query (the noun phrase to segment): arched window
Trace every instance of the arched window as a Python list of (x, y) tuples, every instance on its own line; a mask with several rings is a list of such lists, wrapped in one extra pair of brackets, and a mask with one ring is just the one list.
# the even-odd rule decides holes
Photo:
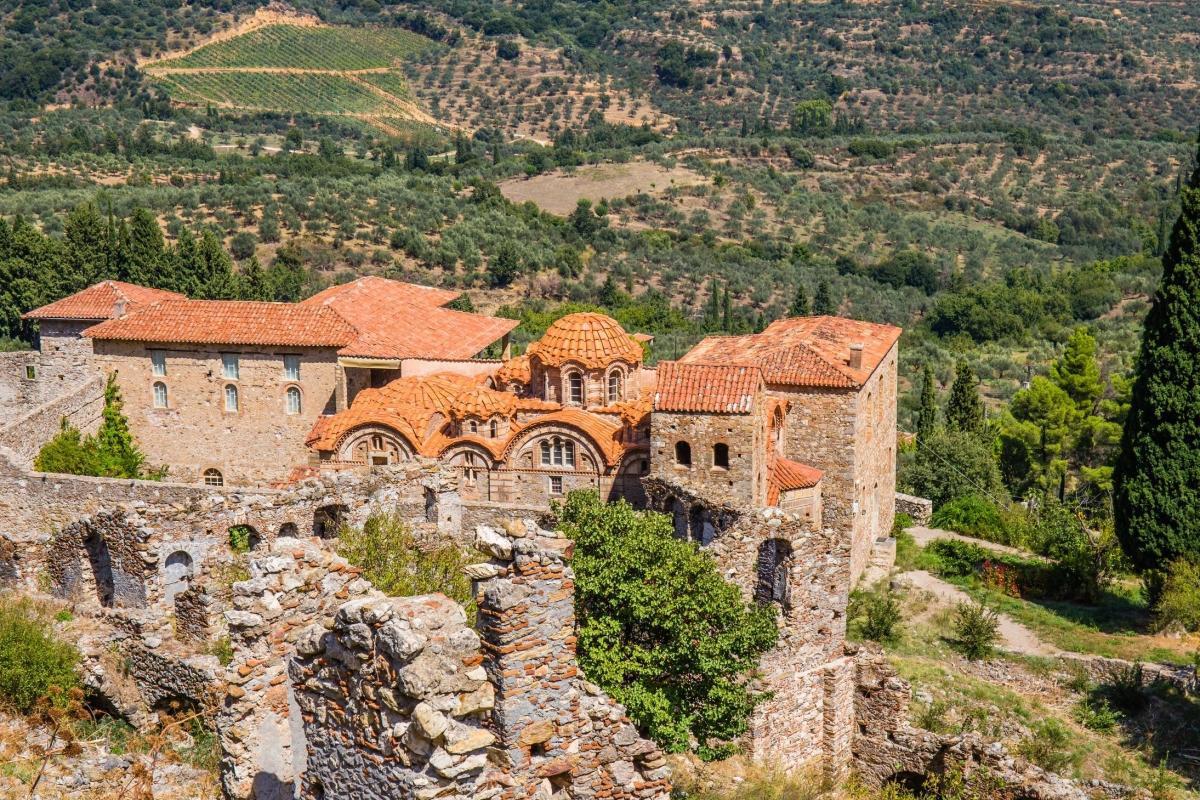
[(498, 435), (498, 423), (496, 419), (491, 419), (489, 426), (489, 434), (491, 438), (496, 438)]
[(153, 385), (153, 400), (155, 408), (168, 408), (168, 392), (166, 384), (162, 382), (155, 382)]
[(469, 431), (474, 434), (478, 432), (478, 426), (477, 421), (473, 420), (469, 422)]
[(225, 387), (225, 411), (233, 413), (239, 411), (239, 403), (238, 390), (236, 386), (228, 383)]
[(724, 443), (718, 443), (713, 445), (713, 468), (728, 469), (729, 465), (729, 446)]
[(477, 481), (479, 474), (479, 466), (476, 454), (471, 452), (466, 452), (464, 458), (464, 482), (469, 486), (473, 486)]
[(691, 468), (692, 461), (690, 444), (684, 441), (678, 441), (675, 445), (675, 460), (678, 465)]
[(223, 478), (222, 474), (219, 470), (212, 468), (203, 471), (203, 481), (205, 485), (218, 487), (223, 486)]
[(299, 414), (301, 411), (301, 393), (298, 387), (293, 386), (286, 389), (286, 410), (288, 414)]
[(556, 437), (555, 438), (542, 440), (540, 447), (541, 462), (542, 466), (562, 466), (575, 467), (575, 448), (573, 442)]
[(790, 604), (788, 574), (792, 552), (791, 543), (780, 539), (768, 539), (761, 543), (758, 550), (757, 573), (757, 581), (755, 593), (755, 601), (761, 604), (776, 602), (786, 609)]
[(583, 376), (577, 372), (573, 372), (568, 377), (568, 392), (569, 402), (576, 404), (582, 404), (584, 399), (583, 382)]
[(608, 402), (611, 404), (618, 402), (623, 398), (622, 385), (622, 373), (618, 370), (614, 370), (609, 373), (607, 382)]

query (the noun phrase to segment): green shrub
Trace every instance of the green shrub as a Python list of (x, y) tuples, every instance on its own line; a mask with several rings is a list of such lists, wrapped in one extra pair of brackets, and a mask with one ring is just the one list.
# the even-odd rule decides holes
[(95, 436), (84, 436), (63, 417), (59, 433), (42, 447), (34, 460), (35, 469), (45, 472), (119, 478), (146, 478), (157, 479), (161, 476), (156, 472), (143, 470), (145, 458), (134, 442), (123, 412), (123, 402), (114, 374), (110, 375), (106, 383), (101, 425)]
[(954, 627), (956, 638), (954, 645), (970, 660), (983, 660), (992, 656), (999, 638), (999, 621), (996, 613), (980, 603), (961, 603), (956, 607)]
[(1074, 714), (1076, 721), (1088, 729), (1101, 732), (1110, 732), (1115, 729), (1120, 719), (1118, 712), (1112, 708), (1107, 699), (1087, 697), (1076, 703)]
[(219, 638), (210, 643), (209, 650), (210, 654), (216, 657), (222, 666), (227, 666), (232, 662), (234, 654), (230, 637), (226, 635)]
[(948, 577), (966, 577), (974, 574), (981, 563), (989, 558), (989, 552), (975, 544), (958, 540), (938, 539), (926, 546), (925, 553), (932, 558), (930, 564), (938, 574)]
[(1018, 745), (1018, 753), (1031, 762), (1051, 772), (1061, 773), (1078, 762), (1080, 757), (1071, 746), (1072, 735), (1059, 721), (1052, 719), (1046, 719), (1036, 724), (1031, 734)]
[(19, 712), (30, 712), (39, 699), (48, 695), (52, 686), (66, 690), (79, 685), (77, 668), (81, 656), (73, 645), (56, 640), (52, 634), (52, 615), (48, 610), (28, 599), (7, 598), (0, 598), (0, 703)]
[(744, 601), (738, 588), (725, 580), (710, 554), (674, 537), (670, 516), (633, 510), (626, 502), (604, 504), (595, 492), (572, 492), (556, 512), (563, 531), (577, 543), (574, 558), (580, 663), (587, 676), (627, 707), (630, 717), (667, 751), (680, 752), (694, 745), (704, 758), (722, 757), (734, 749), (733, 743), (747, 730), (749, 717), (762, 697), (751, 690), (749, 678), (761, 654), (774, 647), (778, 634), (775, 604), (758, 605)]
[(1129, 716), (1136, 716), (1146, 709), (1149, 703), (1149, 697), (1145, 685), (1143, 665), (1139, 662), (1123, 669), (1114, 674), (1108, 683), (1096, 688), (1092, 693), (1093, 698), (1106, 700), (1112, 707)]
[(1004, 511), (992, 501), (978, 494), (972, 494), (957, 498), (939, 507), (931, 517), (931, 526), (998, 543), (1013, 546), (1019, 546), (1023, 543), (1019, 527), (1011, 526)]
[(253, 531), (250, 527), (242, 525), (236, 525), (229, 528), (229, 546), (231, 551), (235, 554), (244, 554), (249, 552), (252, 548)]
[(1087, 530), (1079, 514), (1057, 503), (1048, 503), (1029, 517), (1029, 544), (1037, 552), (1055, 562), (1046, 581), (1046, 588), (1053, 596), (1095, 604), (1102, 598), (1120, 567), (1121, 552), (1115, 535), (1109, 526), (1095, 532)]
[(894, 641), (898, 634), (897, 627), (902, 620), (902, 613), (898, 602), (892, 592), (885, 587), (880, 587), (869, 591), (857, 591), (852, 594), (848, 611), (849, 620), (857, 624), (858, 631), (863, 638), (882, 643)]
[(1163, 630), (1172, 626), (1178, 626), (1190, 632), (1200, 631), (1200, 562), (1188, 559), (1179, 559), (1172, 563), (1164, 576), (1154, 609), (1154, 622), (1157, 630)]
[(413, 535), (412, 530), (401, 515), (390, 513), (372, 514), (361, 528), (343, 527), (336, 551), (349, 562), (362, 568), (364, 577), (372, 582), (377, 589), (391, 596), (412, 596), (441, 592), (469, 609), (473, 602), (471, 583), (462, 571), (469, 561), (468, 554), (453, 544), (423, 549)]
[(899, 538), (908, 528), (913, 527), (915, 523), (911, 515), (902, 512), (895, 514), (891, 531), (892, 538)]

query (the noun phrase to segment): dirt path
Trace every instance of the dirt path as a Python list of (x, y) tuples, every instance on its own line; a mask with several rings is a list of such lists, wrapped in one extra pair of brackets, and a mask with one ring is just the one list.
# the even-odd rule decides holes
[[(1017, 654), (1037, 656), (1060, 656), (1064, 652), (1043, 640), (1029, 628), (1002, 614), (998, 614), (999, 628), (1003, 649)], [(941, 605), (948, 607), (964, 602), (973, 602), (972, 598), (960, 589), (923, 570), (904, 572), (896, 576), (896, 580), (928, 593)]]
[(951, 531), (921, 526), (914, 526), (906, 529), (906, 530), (920, 546), (924, 547), (938, 539), (946, 539), (966, 542), (997, 553), (1012, 555), (1030, 559), (1040, 559), (1041, 557), (1020, 549), (961, 534)]

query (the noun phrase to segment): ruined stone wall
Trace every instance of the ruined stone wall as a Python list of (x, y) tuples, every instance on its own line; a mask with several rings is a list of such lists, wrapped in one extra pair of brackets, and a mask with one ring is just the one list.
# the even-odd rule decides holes
[(855, 501), (859, 504), (853, 527), (852, 577), (856, 582), (870, 563), (872, 548), (877, 540), (888, 537), (894, 520), (896, 469), (897, 346), (893, 346), (866, 384), (859, 390), (856, 401), (855, 437), (853, 441), (855, 465)]
[[(308, 463), (309, 453), (303, 442), (319, 415), (334, 412), (338, 366), (333, 349), (244, 347), (222, 349), (206, 346), (173, 345), (156, 348), (139, 343), (97, 341), (96, 361), (103, 370), (117, 373), (131, 429), (151, 466), (167, 466), (172, 480), (199, 482), (205, 470), (217, 469), (228, 486), (259, 486), (285, 479), (294, 467)], [(237, 354), (239, 361), (237, 379), (223, 377), (222, 352)], [(286, 380), (283, 355), (300, 356), (300, 380)], [(287, 414), (286, 391), (293, 385), (301, 390), (301, 412)], [(167, 386), (167, 408), (154, 408), (153, 386), (157, 381)], [(150, 354), (153, 349), (165, 353), (165, 375), (154, 376)], [(233, 412), (226, 410), (226, 386), (237, 387), (239, 408)]]
[(790, 770), (819, 765), (833, 775), (842, 775), (850, 764), (853, 729), (854, 666), (844, 655), (846, 616), (850, 582), (849, 542), (838, 530), (812, 528), (804, 520), (770, 508), (741, 517), (729, 528), (719, 533), (709, 548), (725, 578), (739, 587), (745, 600), (773, 604), (778, 608), (779, 640), (776, 648), (760, 659), (758, 688), (772, 695), (755, 709), (746, 746), (750, 755), (761, 763), (786, 765)]
[(908, 514), (916, 525), (928, 525), (932, 517), (933, 505), (931, 500), (897, 492), (895, 496), (895, 514)]
[(0, 448), (4, 448), (18, 465), (29, 468), (43, 445), (57, 435), (64, 419), (84, 433), (94, 433), (99, 425), (103, 409), (104, 378), (94, 376), (84, 382), (75, 384), (55, 398), (39, 405), (21, 405), (0, 429)]
[[(712, 504), (745, 507), (766, 504), (766, 435), (762, 414), (754, 413), (739, 415), (725, 414), (673, 413), (655, 411), (651, 420), (651, 475), (675, 483)], [(719, 443), (728, 447), (729, 465), (727, 469), (714, 464), (715, 448)], [(676, 447), (682, 441), (690, 448), (691, 466), (677, 464)]]
[[(0, 352), (0, 409), (8, 415), (25, 413), (30, 405), (36, 405), (35, 394), (39, 388), (36, 379), (38, 356), (37, 351), (16, 351), (12, 352)], [(30, 377), (29, 367), (32, 367), (34, 377)]]
[(45, 573), (51, 593), (64, 600), (105, 607), (143, 608), (146, 604), (146, 566), (142, 554), (149, 531), (121, 512), (104, 512), (70, 524), (48, 542)]

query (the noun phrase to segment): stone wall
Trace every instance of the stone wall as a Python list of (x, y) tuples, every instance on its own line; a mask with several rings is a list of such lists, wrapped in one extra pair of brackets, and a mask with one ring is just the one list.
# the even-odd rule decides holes
[(923, 526), (928, 525), (932, 517), (933, 505), (931, 500), (897, 492), (895, 496), (895, 514), (908, 514), (912, 519), (914, 524)]
[[(0, 409), (7, 415), (25, 413), (30, 405), (36, 405), (35, 399), (37, 390), (36, 375), (38, 353), (34, 351), (15, 351), (11, 352), (0, 352)], [(33, 367), (34, 377), (29, 377), (28, 367)]]
[[(101, 370), (117, 373), (132, 431), (151, 466), (167, 466), (171, 479), (198, 483), (206, 470), (218, 470), (226, 484), (236, 486), (262, 486), (285, 479), (294, 468), (308, 463), (310, 454), (304, 442), (318, 416), (334, 412), (338, 367), (333, 349), (248, 347), (168, 346), (153, 349), (141, 343), (97, 341), (95, 359)], [(284, 370), (284, 355), (300, 357), (300, 380), (287, 380)], [(286, 392), (292, 386), (301, 390), (301, 412), (287, 413)], [(238, 357), (237, 378), (224, 378), (222, 354), (227, 352)], [(161, 382), (167, 389), (167, 408), (155, 408), (153, 384)], [(151, 350), (163, 353), (166, 374), (153, 375)], [(235, 386), (238, 396), (237, 411), (226, 410), (226, 386)]]
[(855, 500), (858, 509), (852, 530), (852, 578), (856, 582), (869, 565), (876, 540), (890, 536), (895, 510), (896, 456), (897, 428), (896, 417), (897, 395), (897, 344), (891, 350), (857, 394), (855, 436), (853, 441), (855, 465)]
[[(745, 507), (765, 504), (767, 448), (764, 416), (757, 410), (749, 415), (654, 412), (651, 419), (651, 473), (654, 477), (677, 484), (714, 505)], [(676, 449), (679, 443), (686, 444), (690, 453), (691, 465), (678, 464)], [(718, 444), (727, 447), (728, 467), (715, 465), (715, 449)]]
[(52, 594), (62, 599), (81, 604), (105, 607), (144, 608), (147, 602), (146, 581), (146, 566), (142, 553), (150, 531), (120, 512), (105, 512), (71, 523), (49, 541), (44, 572)]
[(84, 433), (94, 433), (98, 427), (103, 409), (104, 379), (95, 376), (83, 383), (75, 385), (58, 397), (35, 407), (20, 407), (21, 413), (0, 428), (0, 447), (7, 450), (11, 459), (21, 466), (29, 468), (43, 445), (59, 433), (63, 417)]

